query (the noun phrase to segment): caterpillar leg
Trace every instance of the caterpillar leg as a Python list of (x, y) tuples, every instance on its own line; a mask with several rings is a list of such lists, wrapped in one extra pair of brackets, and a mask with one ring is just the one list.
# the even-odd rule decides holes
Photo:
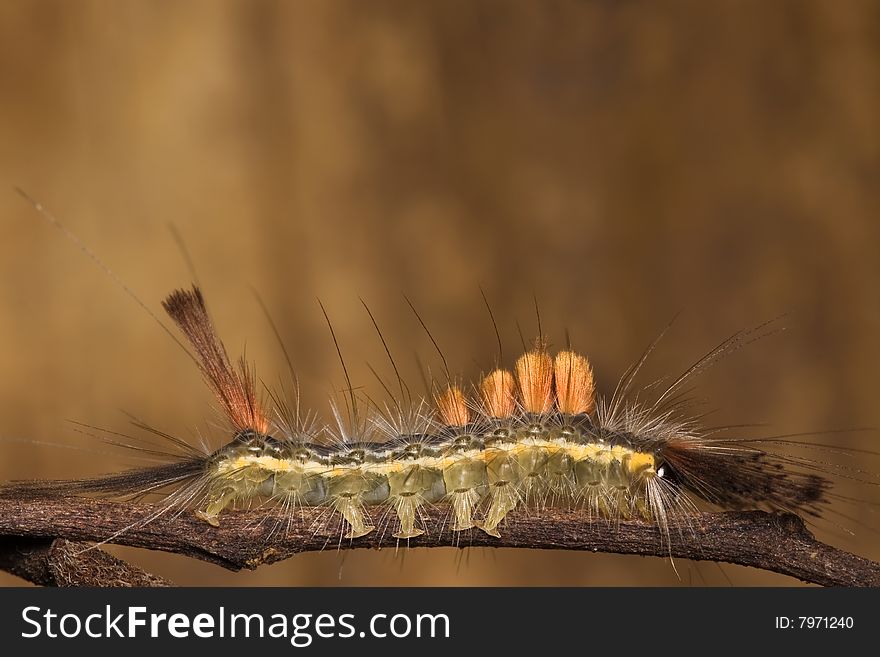
[(193, 514), (200, 519), (215, 527), (220, 527), (218, 517), (221, 511), (234, 502), (238, 495), (237, 489), (229, 487), (209, 492), (209, 494), (205, 508), (202, 510), (196, 509)]
[(475, 527), (474, 512), (481, 499), (480, 494), (474, 489), (463, 489), (450, 492), (450, 499), (454, 515), (454, 521), (452, 527), (452, 531), (463, 531)]
[(415, 526), (418, 518), (418, 511), (423, 503), (437, 501), (443, 498), (445, 494), (445, 489), (442, 476), (438, 470), (430, 469), (414, 464), (388, 476), (389, 490), (389, 496), (394, 506), (399, 523), (399, 530), (392, 535), (396, 538), (403, 539), (413, 538), (424, 534), (424, 530)]
[(507, 513), (515, 509), (520, 500), (520, 496), (517, 485), (520, 480), (520, 469), (516, 458), (503, 449), (499, 451), (488, 459), (487, 474), (489, 486), (490, 505), (484, 520), (475, 525), (493, 537), (500, 538), (500, 534), (497, 530), (497, 526), (502, 522)]
[(447, 467), (443, 473), (444, 484), (454, 513), (453, 531), (461, 531), (475, 527), (474, 512), (485, 493), (488, 482), (486, 466), (481, 460), (474, 459), (467, 457), (462, 457)]
[(521, 477), (520, 486), (520, 495), (525, 505), (534, 507), (542, 504), (551, 493), (560, 489), (551, 485), (551, 479), (549, 467), (551, 456), (547, 449), (531, 447), (524, 450), (517, 455), (516, 460)]
[(395, 498), (394, 505), (400, 525), (399, 530), (392, 535), (394, 538), (403, 539), (408, 539), (417, 537), (424, 534), (424, 530), (415, 526), (418, 515), (418, 510), (422, 503), (422, 501), (417, 494), (409, 494)]
[(271, 474), (259, 467), (250, 466), (236, 469), (232, 469), (228, 472), (221, 471), (215, 474), (209, 479), (204, 509), (194, 512), (197, 517), (213, 526), (219, 526), (218, 516), (226, 508), (230, 506), (237, 500), (251, 499), (263, 493), (267, 483), (271, 484), (272, 479)]
[(503, 482), (494, 486), (490, 489), (491, 504), (484, 520), (475, 525), (491, 536), (500, 538), (500, 534), (497, 530), (497, 527), (509, 512), (515, 509), (520, 500), (520, 495), (515, 485), (507, 482)]
[(635, 509), (631, 492), (633, 483), (633, 478), (629, 466), (629, 460), (628, 455), (621, 459), (613, 459), (603, 471), (603, 481), (608, 506), (607, 513), (608, 517), (630, 519), (637, 516), (637, 510)]
[(367, 522), (361, 501), (354, 495), (339, 496), (334, 499), (335, 508), (341, 513), (343, 517), (350, 527), (350, 531), (343, 536), (349, 540), (367, 535), (376, 528)]
[(372, 474), (366, 474), (354, 471), (336, 476), (330, 482), (329, 491), (335, 507), (341, 514), (350, 527), (350, 531), (343, 537), (350, 539), (358, 538), (372, 532), (375, 528), (369, 521), (364, 511), (364, 504), (376, 504), (388, 498), (389, 490), (388, 480), (384, 477)]
[(609, 506), (602, 486), (603, 474), (603, 468), (590, 458), (578, 461), (574, 466), (575, 484), (575, 501), (577, 505), (586, 509), (590, 518), (608, 517)]

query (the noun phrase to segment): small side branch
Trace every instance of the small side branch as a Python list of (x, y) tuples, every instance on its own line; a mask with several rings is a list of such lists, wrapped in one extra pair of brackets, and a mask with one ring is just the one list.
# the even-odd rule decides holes
[[(669, 542), (664, 542), (656, 525), (634, 520), (615, 522), (585, 519), (582, 512), (547, 508), (539, 516), (524, 514), (507, 520), (499, 540), (476, 530), (454, 534), (445, 527), (446, 514), (443, 509), (432, 509), (425, 518), (427, 534), (408, 541), (399, 541), (381, 530), (353, 541), (320, 531), (326, 509), (304, 509), (288, 516), (276, 510), (223, 513), (220, 528), (212, 527), (187, 513), (161, 515), (151, 520), (155, 506), (90, 499), (32, 499), (0, 498), (0, 568), (16, 572), (10, 565), (9, 549), (18, 550), (20, 563), (27, 553), (59, 548), (51, 540), (57, 538), (80, 542), (109, 542), (179, 554), (218, 564), (231, 570), (250, 569), (289, 558), (297, 553), (328, 549), (446, 547), (499, 547), (577, 550), (716, 561), (760, 568), (824, 586), (880, 586), (880, 564), (816, 541), (799, 517), (789, 514), (772, 514), (759, 511), (704, 513), (681, 519), (670, 527)], [(119, 581), (118, 571), (94, 571), (102, 586), (128, 580), (133, 567), (116, 560), (130, 571)], [(60, 584), (38, 574), (39, 568), (21, 571), (26, 578), (39, 583)], [(77, 548), (68, 553), (79, 559), (92, 559), (101, 552)], [(381, 508), (373, 510), (374, 523), (381, 528)], [(71, 583), (90, 582), (72, 577)]]
[(89, 549), (89, 544), (72, 542), (62, 538), (43, 538), (12, 536), (1, 536), (0, 541), (0, 568), (35, 584), (58, 587), (161, 587), (173, 585), (166, 580), (127, 563), (99, 549)]

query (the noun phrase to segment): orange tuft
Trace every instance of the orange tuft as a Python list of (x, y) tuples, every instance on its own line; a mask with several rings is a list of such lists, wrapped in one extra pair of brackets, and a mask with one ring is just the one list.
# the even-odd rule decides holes
[(590, 413), (595, 408), (595, 392), (592, 369), (587, 358), (572, 351), (564, 351), (557, 354), (554, 361), (554, 370), (557, 405), (561, 413), (573, 415)]
[(508, 418), (514, 414), (516, 405), (515, 392), (515, 380), (512, 372), (496, 369), (482, 380), (480, 388), (486, 410), (490, 417), (497, 418)]
[(217, 398), (230, 421), (238, 431), (252, 430), (265, 435), (269, 429), (269, 422), (256, 391), (256, 376), (242, 358), (237, 371), (230, 362), (225, 347), (217, 335), (209, 315), (200, 289), (195, 286), (190, 290), (176, 290), (162, 302), (163, 307), (184, 334), (195, 352), (195, 360), (205, 379)]
[(451, 386), (436, 398), (438, 409), (442, 422), (450, 426), (466, 426), (469, 421), (469, 412), (467, 404), (467, 399), (459, 387), (455, 386)]
[(553, 402), (552, 390), (553, 376), (553, 365), (551, 357), (544, 350), (533, 350), (522, 355), (516, 362), (516, 371), (519, 384), (523, 407), (529, 413), (540, 414), (548, 412), (552, 408)]

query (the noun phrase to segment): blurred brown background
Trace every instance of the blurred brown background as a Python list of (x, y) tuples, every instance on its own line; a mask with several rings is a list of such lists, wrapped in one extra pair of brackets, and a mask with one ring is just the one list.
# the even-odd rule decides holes
[[(0, 371), (0, 477), (67, 476), (106, 471), (129, 463), (117, 456), (16, 442), (16, 438), (94, 448), (97, 442), (77, 434), (68, 419), (126, 431), (126, 410), (180, 436), (206, 431), (218, 446), (224, 437), (206, 427), (210, 399), (191, 363), (144, 312), (12, 190), (18, 184), (45, 203), (155, 310), (165, 294), (191, 277), (166, 225), (171, 221), (183, 235), (223, 337), (233, 354), (244, 348), (269, 383), (284, 373), (279, 348), (248, 286), (261, 291), (297, 364), (307, 403), (327, 416), (327, 397), (344, 382), (316, 297), (327, 305), (356, 384), (371, 396), (382, 393), (365, 364), (391, 372), (358, 297), (367, 300), (412, 386), (421, 387), (416, 357), (435, 370), (439, 362), (402, 297), (412, 297), (456, 371), (470, 377), (492, 364), (496, 342), (478, 290), (484, 287), (502, 328), (508, 361), (518, 349), (517, 322), (528, 336), (535, 332), (533, 298), (537, 297), (546, 332), (560, 345), (568, 329), (576, 346), (589, 353), (605, 392), (677, 311), (683, 311), (645, 375), (677, 373), (731, 332), (783, 314), (784, 331), (725, 360), (699, 380), (719, 423), (766, 422), (757, 434), (879, 425), (880, 293), (878, 174), (880, 155), (880, 4), (871, 1), (687, 2), (248, 2), (7, 1), (0, 4)], [(309, 554), (253, 573), (231, 573), (183, 558), (119, 549), (126, 558), (182, 584), (607, 584), (678, 584), (665, 560), (551, 552), (422, 550)], [(867, 556), (880, 557), (880, 514), (859, 503), (820, 527), (821, 537)], [(683, 584), (790, 584), (792, 580), (742, 568), (679, 564)], [(877, 450), (878, 431), (817, 436), (819, 441)], [(843, 486), (845, 495), (878, 499), (870, 489)]]

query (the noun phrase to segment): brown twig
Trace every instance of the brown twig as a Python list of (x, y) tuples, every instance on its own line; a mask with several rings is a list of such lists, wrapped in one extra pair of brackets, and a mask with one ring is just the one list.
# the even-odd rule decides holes
[[(249, 569), (282, 560), (300, 552), (342, 548), (374, 548), (406, 546), (386, 532), (378, 531), (354, 541), (315, 531), (322, 509), (306, 509), (290, 518), (272, 509), (255, 513), (227, 512), (221, 518), (221, 527), (215, 528), (188, 514), (162, 515), (147, 522), (156, 509), (151, 506), (91, 499), (38, 498), (34, 499), (0, 498), (0, 567), (39, 583), (60, 584), (64, 582), (109, 585), (117, 581), (129, 581), (142, 586), (150, 583), (132, 577), (133, 567), (118, 561), (127, 569), (127, 576), (98, 572), (98, 567), (88, 566), (97, 576), (108, 576), (106, 580), (61, 576), (43, 577), (39, 567), (24, 567), (25, 561), (41, 560), (51, 538), (63, 538), (73, 541), (108, 542), (177, 553), (217, 564), (232, 570)], [(698, 514), (671, 526), (668, 543), (663, 541), (656, 526), (640, 521), (587, 521), (581, 512), (546, 508), (540, 517), (524, 514), (508, 519), (500, 540), (476, 530), (455, 534), (442, 530), (446, 515), (443, 509), (433, 509), (426, 517), (428, 533), (409, 542), (409, 547), (473, 546), (581, 550), (728, 562), (785, 574), (811, 583), (835, 586), (880, 586), (880, 564), (837, 549), (816, 540), (798, 516), (755, 511)], [(100, 551), (79, 549), (72, 552), (79, 560), (96, 558)], [(379, 528), (379, 509), (374, 517)]]
[(66, 587), (153, 587), (172, 586), (167, 580), (144, 571), (98, 549), (90, 548), (89, 544), (72, 542), (62, 538), (49, 538), (10, 536), (2, 536), (0, 540), (0, 568), (31, 582), (45, 586)]

